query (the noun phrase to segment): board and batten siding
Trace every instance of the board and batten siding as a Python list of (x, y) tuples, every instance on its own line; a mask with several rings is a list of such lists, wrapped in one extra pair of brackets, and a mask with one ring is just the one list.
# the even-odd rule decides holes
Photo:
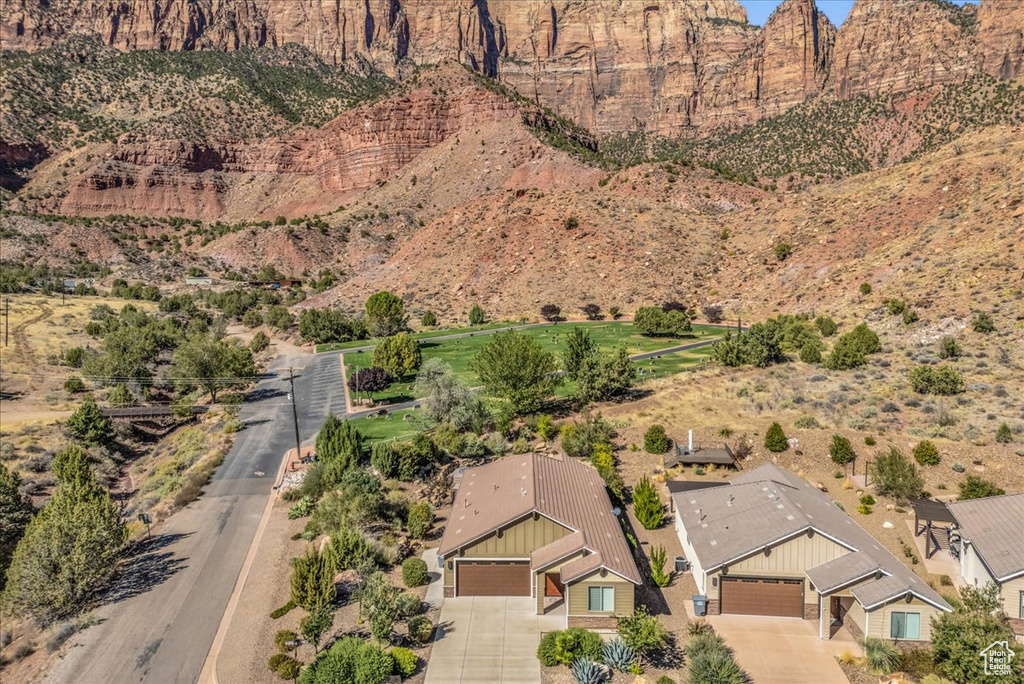
[[(807, 538), (806, 533), (772, 547), (769, 556), (759, 551), (728, 566), (728, 576), (743, 576), (802, 578), (805, 584), (804, 599), (807, 605), (817, 604), (817, 596), (805, 574), (807, 570), (850, 553), (846, 548), (817, 533)], [(719, 589), (713, 586), (709, 576), (705, 592), (709, 599), (718, 599)], [(714, 576), (720, 576), (720, 571), (715, 571)]]
[(531, 515), (513, 524), (499, 529), (447, 558), (445, 563), (444, 586), (451, 587), (455, 586), (454, 572), (449, 566), (454, 557), (465, 558), (479, 558), (496, 559), (507, 558), (528, 559), (532, 552), (572, 532), (569, 529), (543, 516), (538, 516), (536, 520)]
[(868, 630), (865, 631), (865, 635), (890, 640), (891, 628), (891, 613), (896, 612), (913, 612), (920, 613), (921, 617), (920, 641), (931, 641), (931, 618), (940, 616), (943, 611), (915, 597), (910, 604), (902, 599), (867, 612)]
[(545, 575), (549, 573), (558, 573), (567, 564), (582, 557), (585, 553), (581, 550), (550, 566), (539, 572), (534, 572), (534, 578), (535, 596), (537, 600), (537, 614), (543, 614), (545, 598), (544, 594), (545, 590)]
[(708, 595), (709, 585), (707, 577), (696, 553), (689, 541), (686, 529), (682, 522), (681, 515), (677, 509), (675, 517), (675, 527), (685, 555), (691, 566), (691, 572), (697, 586), (698, 592), (703, 593)]
[[(634, 584), (608, 571), (605, 577), (600, 576), (601, 570), (592, 574), (567, 586), (568, 616), (630, 615), (634, 612)], [(614, 587), (614, 612), (593, 612), (589, 610), (589, 590), (591, 586)]]

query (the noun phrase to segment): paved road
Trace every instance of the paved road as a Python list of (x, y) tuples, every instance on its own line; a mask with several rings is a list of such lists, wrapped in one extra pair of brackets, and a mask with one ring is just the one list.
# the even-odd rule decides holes
[(344, 414), (344, 398), (337, 356), (326, 356), (279, 357), (243, 407), (239, 416), (247, 424), (201, 498), (169, 519), (146, 552), (137, 556), (104, 605), (93, 613), (100, 622), (73, 638), (74, 645), (50, 672), (46, 681), (58, 684), (126, 684), (133, 681), (160, 684), (192, 683), (197, 680), (261, 517), (285, 451), (295, 446), (285, 369), (291, 364), (306, 366), (295, 383), (300, 408), (300, 433), (308, 444), (330, 409)]

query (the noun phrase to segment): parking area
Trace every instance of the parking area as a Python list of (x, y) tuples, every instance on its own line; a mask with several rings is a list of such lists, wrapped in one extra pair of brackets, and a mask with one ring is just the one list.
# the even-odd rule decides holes
[(426, 673), (425, 684), (541, 684), (540, 664), (535, 654), (542, 632), (564, 628), (564, 615), (535, 615), (536, 600), (528, 597), (462, 597), (444, 599), (437, 631)]
[(818, 621), (767, 616), (735, 615), (708, 616), (707, 620), (734, 650), (737, 661), (748, 673), (754, 682), (785, 682), (789, 684), (848, 684), (848, 680), (834, 657), (846, 649), (859, 656), (863, 650), (844, 629), (831, 640), (819, 639)]

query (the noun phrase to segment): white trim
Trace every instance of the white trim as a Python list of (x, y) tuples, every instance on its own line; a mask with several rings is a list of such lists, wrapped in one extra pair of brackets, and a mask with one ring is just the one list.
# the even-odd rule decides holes
[(585, 550), (591, 554), (597, 553), (594, 550), (584, 545), (557, 558), (541, 566), (532, 567), (532, 554), (531, 557), (531, 566), (534, 572), (542, 572), (546, 569), (564, 560), (574, 554)]
[(593, 573), (603, 569), (636, 586), (641, 586), (643, 582), (636, 582), (618, 573), (603, 563), (596, 568), (589, 574), (585, 573), (567, 581), (563, 580), (565, 583), (579, 581), (588, 577)]
[(822, 596), (827, 596), (835, 592), (843, 589), (853, 584), (869, 577), (879, 572), (883, 573), (886, 576), (892, 576), (892, 574), (883, 568), (879, 567), (858, 577), (848, 580), (838, 585), (823, 590), (815, 588), (815, 591)]
[(1001, 578), (997, 578), (996, 582), (1000, 584), (1013, 580), (1019, 577), (1024, 576), (1024, 569), (1015, 572)]
[(952, 609), (940, 605), (911, 589), (909, 589), (868, 606), (858, 599), (857, 600), (863, 606), (866, 613), (905, 597), (909, 593), (928, 604), (945, 612), (952, 612)]

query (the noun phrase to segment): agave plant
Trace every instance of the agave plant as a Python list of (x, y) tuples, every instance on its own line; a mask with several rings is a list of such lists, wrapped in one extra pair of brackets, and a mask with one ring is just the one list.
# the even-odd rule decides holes
[(618, 671), (623, 672), (628, 671), (635, 658), (635, 651), (620, 638), (616, 638), (609, 641), (604, 645), (603, 654), (605, 664)]
[(585, 657), (575, 659), (571, 666), (571, 670), (578, 684), (602, 684), (608, 679), (608, 671), (605, 666), (590, 659)]

